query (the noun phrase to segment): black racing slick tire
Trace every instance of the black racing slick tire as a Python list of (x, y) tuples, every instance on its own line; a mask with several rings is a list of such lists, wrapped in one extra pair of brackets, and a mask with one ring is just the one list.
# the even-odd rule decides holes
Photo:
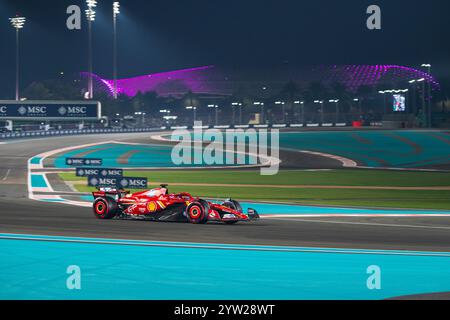
[(115, 217), (117, 213), (118, 209), (117, 202), (113, 199), (112, 199), (108, 197), (104, 198), (96, 198), (93, 204), (93, 211), (96, 218), (101, 219), (111, 219)]
[(186, 208), (186, 215), (189, 222), (195, 224), (205, 224), (207, 221), (208, 217), (209, 205), (206, 209), (205, 207), (201, 200), (200, 201), (196, 201), (189, 204)]
[(209, 203), (206, 200), (200, 199), (197, 201), (200, 202), (203, 206), (205, 209), (206, 216), (208, 217), (208, 216), (210, 209)]

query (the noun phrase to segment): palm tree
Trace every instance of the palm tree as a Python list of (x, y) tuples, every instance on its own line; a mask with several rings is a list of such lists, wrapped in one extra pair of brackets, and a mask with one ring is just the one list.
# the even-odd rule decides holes
[(297, 96), (299, 95), (300, 91), (297, 85), (294, 81), (290, 80), (282, 89), (281, 92), (281, 96), (285, 97), (287, 104), (288, 108), (287, 113), (285, 109), (285, 104), (281, 104), (282, 108), (282, 110), (283, 116), (282, 114), (283, 123), (286, 123), (286, 114), (292, 112), (294, 102)]
[(441, 106), (441, 108), (442, 112), (446, 112), (449, 108), (450, 104), (450, 79), (446, 78), (439, 81), (440, 85), (440, 90), (435, 91), (433, 94), (433, 99), (437, 104), (437, 106)]
[(184, 99), (184, 106), (187, 107), (192, 108), (193, 114), (193, 122), (197, 121), (197, 109), (199, 106), (197, 95), (190, 90), (185, 94), (183, 101)]
[[(147, 91), (149, 92), (145, 92), (143, 96), (144, 106), (145, 110), (149, 112), (153, 111), (157, 112), (155, 111), (157, 110), (154, 107), (158, 100), (158, 95), (156, 92), (152, 91)], [(155, 109), (154, 111), (151, 109)]]
[(143, 95), (141, 91), (138, 91), (136, 95), (132, 98), (132, 105), (133, 113), (136, 112), (142, 111), (143, 103)]
[[(307, 91), (307, 95), (308, 101), (310, 105), (314, 106), (314, 101), (317, 100), (325, 101), (325, 100), (329, 95), (329, 91), (327, 87), (321, 82), (314, 81), (316, 82), (311, 82), (308, 86)], [(317, 116), (318, 113), (320, 114), (320, 117), (323, 121), (323, 102), (319, 111), (319, 112), (313, 112), (314, 116)]]
[(243, 108), (245, 108), (245, 105), (249, 103), (248, 93), (245, 89), (245, 88), (241, 86), (234, 90), (232, 97), (232, 102), (237, 102), (239, 106), (232, 106), (231, 105), (232, 111), (233, 126), (235, 123), (236, 117), (235, 113), (237, 107), (239, 108), (239, 124), (243, 124)]
[(51, 93), (49, 89), (41, 82), (34, 82), (27, 86), (26, 88), (23, 92), (23, 96), (26, 97), (31, 100), (49, 100), (53, 98)]
[(317, 100), (318, 99), (323, 100), (327, 98), (328, 94), (328, 90), (326, 86), (321, 82), (311, 82), (308, 87), (308, 89), (310, 93), (313, 100)]
[(360, 85), (362, 86), (359, 86), (356, 92), (359, 100), (360, 100), (360, 103), (361, 109), (364, 109), (364, 104), (367, 100), (369, 96), (373, 93), (373, 89), (369, 86), (365, 85)]
[(346, 107), (347, 111), (351, 109), (351, 95), (346, 86), (343, 84), (339, 82), (337, 82), (333, 83), (331, 90), (332, 89), (330, 94), (333, 95), (332, 99), (338, 100), (338, 102), (336, 102), (336, 117), (335, 122), (339, 122), (339, 114), (344, 108), (342, 107)]

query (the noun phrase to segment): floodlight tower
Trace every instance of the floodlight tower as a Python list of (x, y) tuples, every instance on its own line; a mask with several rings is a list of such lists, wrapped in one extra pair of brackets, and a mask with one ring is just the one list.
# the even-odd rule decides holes
[(117, 99), (117, 16), (119, 15), (120, 11), (120, 3), (116, 1), (117, 2), (113, 2), (113, 70), (114, 90), (114, 99)]
[(428, 101), (427, 112), (427, 125), (430, 129), (431, 127), (431, 114), (432, 110), (431, 101), (431, 64), (422, 64), (421, 67), (426, 68), (427, 68), (427, 72), (430, 77), (430, 78), (427, 85), (427, 97)]
[(88, 78), (88, 93), (89, 91), (88, 97), (89, 99), (93, 99), (93, 78), (92, 55), (92, 22), (95, 21), (95, 15), (96, 13), (94, 9), (97, 5), (97, 1), (95, 0), (86, 0), (87, 5), (88, 9), (86, 10), (85, 11), (88, 23), (88, 73), (89, 71)]
[(26, 19), (25, 17), (21, 17), (17, 16), (9, 19), (12, 25), (16, 30), (16, 85), (15, 100), (17, 101), (20, 99), (19, 94), (19, 42), (19, 30), (23, 28), (25, 23)]

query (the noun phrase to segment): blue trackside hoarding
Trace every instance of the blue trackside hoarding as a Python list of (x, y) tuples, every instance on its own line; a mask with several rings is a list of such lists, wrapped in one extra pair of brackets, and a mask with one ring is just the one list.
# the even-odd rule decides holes
[(101, 166), (103, 162), (103, 160), (98, 158), (66, 158), (66, 165), (71, 166)]
[(81, 120), (83, 119), (88, 120), (99, 119), (101, 116), (101, 104), (97, 101), (20, 101), (0, 100), (0, 119), (23, 120), (48, 119), (55, 120)]
[(109, 168), (76, 168), (75, 173), (76, 171), (76, 176), (82, 177), (89, 176), (101, 176), (106, 177), (104, 176), (115, 177), (122, 177), (123, 175), (123, 170), (121, 169)]
[(147, 178), (141, 177), (124, 177), (102, 176), (88, 176), (87, 179), (88, 186), (95, 187), (110, 187), (122, 189), (146, 189), (148, 184)]

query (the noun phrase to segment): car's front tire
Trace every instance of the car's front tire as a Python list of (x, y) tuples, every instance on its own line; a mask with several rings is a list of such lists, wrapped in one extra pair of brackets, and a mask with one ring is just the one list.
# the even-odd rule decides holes
[(110, 219), (114, 218), (117, 213), (118, 208), (117, 203), (114, 199), (108, 198), (97, 198), (94, 202), (93, 207), (93, 211), (96, 218), (101, 219)]

